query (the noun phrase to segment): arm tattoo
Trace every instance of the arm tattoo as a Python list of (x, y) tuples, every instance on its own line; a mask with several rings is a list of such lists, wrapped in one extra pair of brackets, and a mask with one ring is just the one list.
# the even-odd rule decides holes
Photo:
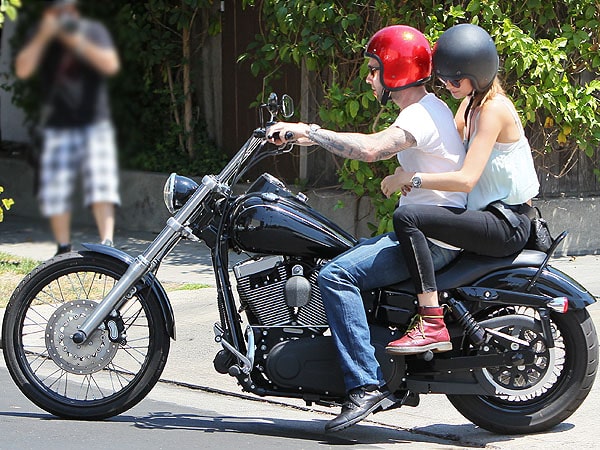
[(393, 127), (378, 133), (368, 135), (356, 133), (340, 133), (322, 129), (310, 132), (308, 136), (314, 143), (339, 156), (350, 159), (354, 159), (369, 162), (388, 159), (400, 151), (412, 147), (416, 145), (416, 140), (409, 132), (397, 127)]

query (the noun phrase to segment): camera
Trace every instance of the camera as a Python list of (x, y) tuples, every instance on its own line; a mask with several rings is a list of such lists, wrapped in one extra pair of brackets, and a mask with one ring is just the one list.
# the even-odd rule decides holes
[(70, 34), (75, 33), (79, 30), (80, 26), (80, 22), (79, 17), (71, 13), (66, 12), (59, 15), (58, 20), (60, 29), (65, 32)]

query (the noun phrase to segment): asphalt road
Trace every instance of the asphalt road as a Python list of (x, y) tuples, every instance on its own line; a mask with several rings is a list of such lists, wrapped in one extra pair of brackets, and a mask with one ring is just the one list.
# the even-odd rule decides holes
[[(305, 407), (303, 402), (286, 399), (263, 399), (242, 393), (231, 376), (217, 374), (212, 366), (212, 359), (219, 347), (212, 338), (216, 289), (203, 289), (199, 291), (176, 291), (171, 296), (178, 323), (178, 339), (172, 343), (170, 355), (161, 379), (170, 381), (158, 383), (146, 399), (134, 408), (115, 418), (100, 422), (83, 422), (59, 420), (34, 406), (19, 392), (7, 372), (0, 354), (0, 449), (106, 449), (108, 445), (120, 448), (172, 449), (205, 448), (233, 449), (251, 445), (261, 449), (281, 447), (292, 449), (332, 448), (381, 449), (385, 448), (420, 449), (486, 448), (497, 449), (558, 450), (576, 448), (597, 448), (600, 437), (596, 419), (600, 401), (600, 386), (597, 382), (579, 410), (563, 423), (545, 433), (510, 436), (497, 435), (478, 428), (462, 417), (443, 395), (425, 395), (416, 409), (408, 407), (373, 415), (359, 424), (338, 434), (328, 435), (323, 432), (324, 424), (338, 412), (338, 408)], [(600, 310), (595, 303), (591, 310), (596, 326), (600, 329)]]
[[(283, 447), (293, 449), (328, 448), (388, 448), (392, 445), (408, 449), (484, 448), (499, 449), (558, 450), (577, 448), (600, 448), (600, 428), (596, 425), (600, 403), (600, 383), (597, 379), (587, 399), (573, 415), (556, 427), (543, 433), (512, 436), (495, 435), (473, 425), (460, 415), (443, 395), (425, 395), (417, 408), (406, 407), (371, 416), (360, 424), (336, 435), (324, 435), (323, 426), (339, 410), (328, 408), (307, 409), (301, 401), (282, 399), (263, 400), (251, 395), (243, 399), (234, 378), (214, 372), (212, 360), (219, 347), (214, 341), (212, 326), (218, 319), (215, 288), (193, 291), (175, 291), (168, 293), (175, 311), (178, 339), (174, 342), (162, 378), (181, 384), (159, 383), (138, 406), (115, 418), (101, 422), (82, 422), (58, 420), (32, 405), (16, 388), (4, 368), (3, 357), (0, 366), (0, 450), (16, 448), (46, 449), (167, 448), (211, 448), (227, 449), (245, 446), (264, 448)], [(199, 282), (215, 284), (208, 253), (190, 242), (183, 242), (165, 259), (157, 277), (164, 282)], [(53, 255), (54, 245), (39, 225), (20, 222), (9, 228), (5, 222), (0, 234), (0, 251), (41, 259)], [(596, 296), (600, 297), (600, 255), (553, 259), (551, 264), (577, 279)], [(119, 246), (135, 256), (148, 245), (149, 236), (137, 234), (119, 242)], [(587, 308), (600, 331), (600, 302)], [(94, 241), (89, 230), (78, 235), (78, 242)]]
[(264, 401), (241, 399), (225, 395), (192, 390), (160, 382), (145, 400), (122, 415), (103, 421), (92, 422), (61, 420), (37, 408), (23, 396), (11, 380), (2, 358), (0, 370), (0, 383), (3, 387), (0, 399), (0, 449), (42, 449), (46, 450), (84, 449), (88, 450), (114, 448), (141, 449), (239, 449), (243, 448), (278, 449), (326, 449), (330, 448), (379, 449), (400, 445), (405, 449), (449, 449), (466, 448), (456, 446), (450, 441), (374, 424), (361, 424), (341, 434), (328, 435), (323, 432), (323, 425), (331, 416)]

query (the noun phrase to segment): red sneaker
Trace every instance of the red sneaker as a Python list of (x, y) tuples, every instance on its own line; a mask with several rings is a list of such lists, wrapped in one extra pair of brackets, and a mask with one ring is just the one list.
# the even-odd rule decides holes
[(406, 334), (399, 339), (389, 343), (386, 348), (387, 354), (408, 355), (422, 353), (430, 350), (437, 353), (452, 350), (452, 346), (448, 332), (443, 319), (443, 307), (419, 307), (417, 316), (413, 317), (413, 321)]

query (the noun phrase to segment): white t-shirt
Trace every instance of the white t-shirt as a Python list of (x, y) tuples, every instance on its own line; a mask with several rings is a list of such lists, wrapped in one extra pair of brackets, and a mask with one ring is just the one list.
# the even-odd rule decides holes
[[(465, 149), (455, 125), (453, 114), (446, 104), (432, 93), (428, 93), (417, 103), (412, 104), (401, 111), (393, 125), (408, 131), (416, 139), (416, 146), (399, 152), (397, 156), (399, 163), (406, 171), (430, 173), (437, 172), (450, 172), (459, 170), (462, 166), (465, 155)], [(400, 197), (400, 204), (422, 204), (466, 208), (467, 194), (463, 192), (451, 192), (419, 188), (412, 190), (408, 195)]]

